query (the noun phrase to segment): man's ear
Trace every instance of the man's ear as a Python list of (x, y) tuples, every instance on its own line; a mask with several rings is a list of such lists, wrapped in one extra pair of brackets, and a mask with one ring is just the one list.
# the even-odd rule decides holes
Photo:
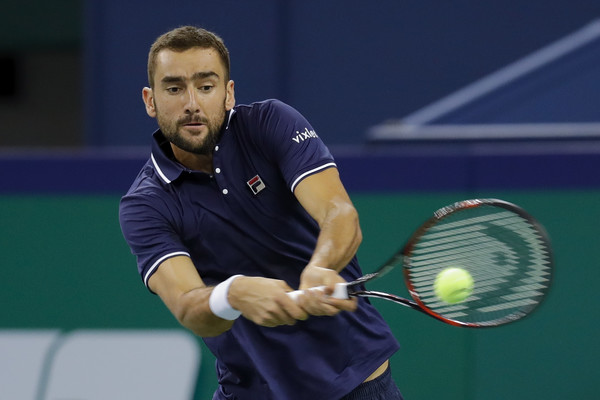
[(152, 89), (147, 87), (143, 87), (142, 95), (146, 110), (147, 113), (150, 117), (155, 118), (156, 116), (156, 112)]
[(226, 88), (226, 96), (225, 107), (227, 111), (232, 110), (235, 105), (235, 99), (234, 82), (235, 81), (231, 80), (227, 83)]

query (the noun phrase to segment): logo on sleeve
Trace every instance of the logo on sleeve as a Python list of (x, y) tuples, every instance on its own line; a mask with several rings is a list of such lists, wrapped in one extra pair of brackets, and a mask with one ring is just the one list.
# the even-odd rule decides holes
[(305, 130), (301, 132), (300, 131), (296, 131), (296, 136), (291, 139), (297, 143), (298, 143), (302, 142), (311, 138), (319, 138), (314, 130), (308, 130), (308, 128), (305, 128)]
[(255, 195), (256, 195), (261, 191), (266, 188), (266, 186), (262, 180), (259, 176), (260, 175), (256, 175), (248, 181), (247, 180), (247, 184), (253, 193)]

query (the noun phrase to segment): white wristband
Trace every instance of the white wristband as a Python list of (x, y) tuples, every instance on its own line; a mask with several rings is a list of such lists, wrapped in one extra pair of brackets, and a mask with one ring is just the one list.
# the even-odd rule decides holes
[(231, 283), (237, 278), (244, 275), (235, 275), (231, 277), (215, 286), (209, 298), (209, 306), (214, 315), (226, 320), (236, 320), (241, 314), (241, 312), (233, 308), (228, 301), (228, 293)]

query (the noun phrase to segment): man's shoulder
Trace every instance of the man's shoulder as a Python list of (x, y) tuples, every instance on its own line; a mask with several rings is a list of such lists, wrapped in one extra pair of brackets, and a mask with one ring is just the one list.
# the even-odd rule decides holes
[(159, 196), (165, 192), (163, 182), (150, 159), (148, 160), (136, 177), (124, 197), (139, 196)]
[(289, 105), (280, 100), (273, 98), (268, 99), (247, 104), (241, 104), (234, 107), (236, 113), (238, 113), (243, 116), (254, 117), (265, 117), (272, 113), (281, 112), (288, 112), (295, 109)]
[(296, 124), (306, 125), (306, 121), (295, 108), (277, 99), (268, 99), (262, 101), (249, 104), (244, 104), (236, 106), (232, 125), (243, 130), (248, 130), (254, 134), (270, 136), (269, 132), (274, 133), (280, 133), (288, 129), (293, 133)]

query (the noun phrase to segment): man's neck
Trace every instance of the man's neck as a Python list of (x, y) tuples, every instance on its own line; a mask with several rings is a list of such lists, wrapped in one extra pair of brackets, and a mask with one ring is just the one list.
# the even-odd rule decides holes
[(171, 146), (175, 159), (180, 163), (191, 170), (204, 172), (210, 174), (212, 173), (213, 165), (212, 167), (213, 158), (212, 154), (208, 155), (204, 155), (194, 154), (183, 150), (172, 144)]

